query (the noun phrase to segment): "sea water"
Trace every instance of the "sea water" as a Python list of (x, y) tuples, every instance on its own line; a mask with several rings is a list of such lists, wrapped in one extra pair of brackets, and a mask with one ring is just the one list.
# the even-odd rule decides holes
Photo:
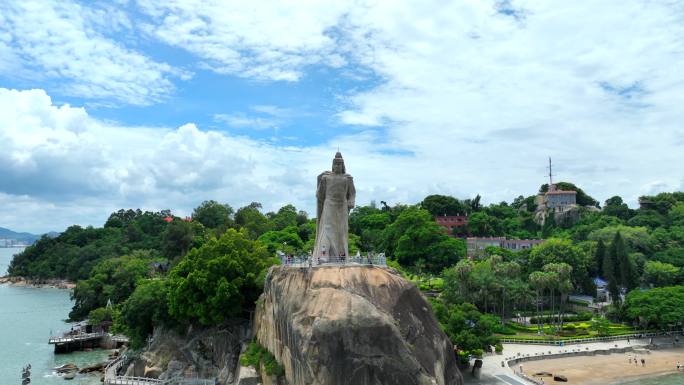
[[(48, 288), (37, 288), (0, 285), (0, 384), (5, 385), (21, 384), (21, 369), (28, 364), (32, 365), (31, 376), (31, 385), (41, 385), (70, 384), (81, 385), (100, 384), (100, 375), (80, 374), (73, 380), (67, 382), (51, 369), (67, 363), (73, 363), (80, 367), (97, 363), (106, 360), (109, 351), (101, 350), (90, 352), (76, 352), (68, 354), (54, 354), (54, 347), (48, 344), (49, 336), (71, 329), (71, 324), (64, 322), (72, 306), (69, 290)], [(4, 275), (13, 255), (22, 250), (17, 248), (0, 248), (0, 276)]]

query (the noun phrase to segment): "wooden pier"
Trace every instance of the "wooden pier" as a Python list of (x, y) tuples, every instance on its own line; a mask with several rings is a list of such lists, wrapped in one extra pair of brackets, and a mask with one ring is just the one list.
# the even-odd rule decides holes
[(55, 353), (68, 353), (74, 351), (90, 348), (117, 348), (129, 341), (127, 337), (118, 335), (112, 336), (108, 333), (104, 332), (97, 332), (95, 333), (89, 333), (67, 334), (61, 337), (53, 337), (49, 338), (49, 344), (55, 345)]

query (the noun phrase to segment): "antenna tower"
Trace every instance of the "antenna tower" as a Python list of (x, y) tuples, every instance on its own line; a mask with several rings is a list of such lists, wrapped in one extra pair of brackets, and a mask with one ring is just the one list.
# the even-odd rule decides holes
[(550, 189), (553, 184), (552, 177), (553, 176), (552, 171), (552, 164), (551, 157), (549, 157), (549, 187)]

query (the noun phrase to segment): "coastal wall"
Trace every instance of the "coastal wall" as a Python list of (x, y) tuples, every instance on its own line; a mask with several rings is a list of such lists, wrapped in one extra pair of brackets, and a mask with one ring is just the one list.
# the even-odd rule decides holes
[(463, 380), (457, 368), (452, 344), (440, 329), (429, 305), (415, 286), (390, 269), (371, 266), (327, 266), (311, 268), (299, 268), (276, 266), (269, 271), (264, 292), (258, 302), (255, 317), (255, 331), (258, 342), (269, 350), (284, 367), (286, 382), (290, 385), (378, 385), (391, 384), (414, 385), (461, 385)]

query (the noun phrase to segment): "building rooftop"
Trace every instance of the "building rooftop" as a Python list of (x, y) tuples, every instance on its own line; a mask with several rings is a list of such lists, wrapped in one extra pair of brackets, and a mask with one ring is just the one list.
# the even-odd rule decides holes
[(577, 193), (576, 191), (570, 190), (553, 190), (555, 191), (550, 191), (546, 192), (546, 195), (564, 195), (569, 194), (576, 195)]

